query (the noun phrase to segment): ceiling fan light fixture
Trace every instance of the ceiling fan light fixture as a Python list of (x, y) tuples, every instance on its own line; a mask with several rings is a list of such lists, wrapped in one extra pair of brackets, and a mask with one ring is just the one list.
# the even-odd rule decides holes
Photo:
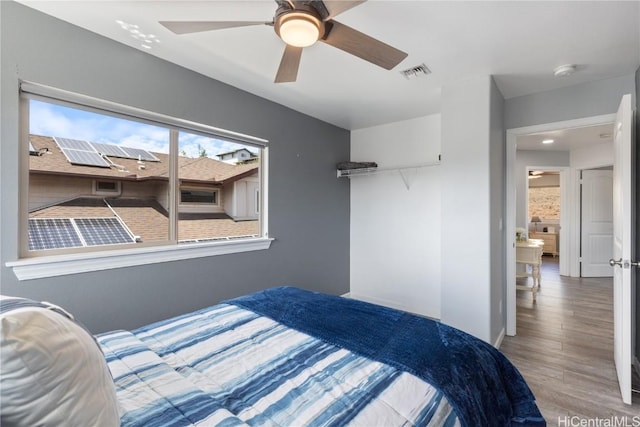
[(307, 47), (313, 45), (320, 38), (323, 27), (322, 21), (311, 13), (303, 12), (293, 11), (279, 16), (276, 22), (275, 28), (278, 35), (286, 44), (297, 47)]

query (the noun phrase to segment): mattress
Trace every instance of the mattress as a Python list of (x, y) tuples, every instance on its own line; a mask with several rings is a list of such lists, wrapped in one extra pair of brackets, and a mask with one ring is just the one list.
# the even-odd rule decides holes
[(532, 396), (516, 369), (496, 350), (469, 335), (433, 321), (371, 304), (287, 287), (272, 289), (232, 300), (130, 331), (114, 331), (97, 336), (115, 383), (122, 426), (230, 426), (241, 425), (264, 426), (411, 426), (545, 425)]

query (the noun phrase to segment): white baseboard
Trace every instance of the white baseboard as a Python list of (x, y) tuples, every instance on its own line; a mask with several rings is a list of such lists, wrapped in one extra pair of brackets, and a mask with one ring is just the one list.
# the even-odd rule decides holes
[(499, 349), (500, 346), (505, 336), (505, 328), (502, 328), (502, 329), (495, 342), (493, 345), (495, 348)]

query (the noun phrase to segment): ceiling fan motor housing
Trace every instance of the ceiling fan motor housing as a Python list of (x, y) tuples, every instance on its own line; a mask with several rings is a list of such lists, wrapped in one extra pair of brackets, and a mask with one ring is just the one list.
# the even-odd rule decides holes
[[(325, 25), (319, 13), (311, 6), (302, 5), (294, 9), (292, 9), (281, 7), (277, 10), (274, 20), (274, 28), (277, 35), (287, 43), (294, 46), (303, 47), (309, 46), (325, 35)], [(302, 25), (311, 25), (317, 29), (317, 38), (311, 42), (304, 43), (300, 45), (299, 44), (288, 39), (285, 28), (294, 23), (298, 23)]]

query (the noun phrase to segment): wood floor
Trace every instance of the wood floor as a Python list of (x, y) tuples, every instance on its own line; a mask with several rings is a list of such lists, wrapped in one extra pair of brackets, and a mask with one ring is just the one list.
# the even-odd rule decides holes
[[(544, 256), (542, 274), (542, 285), (537, 297), (537, 303), (533, 305), (531, 292), (517, 291), (517, 336), (505, 337), (500, 348), (522, 373), (536, 397), (538, 405), (549, 426), (565, 425), (619, 425), (615, 424), (586, 424), (589, 420), (627, 417), (628, 425), (640, 425), (640, 395), (634, 393), (632, 405), (625, 405), (621, 401), (613, 359), (613, 317), (612, 302), (613, 296), (611, 279), (571, 278), (559, 276), (557, 259)], [(639, 389), (637, 381), (633, 387)]]

